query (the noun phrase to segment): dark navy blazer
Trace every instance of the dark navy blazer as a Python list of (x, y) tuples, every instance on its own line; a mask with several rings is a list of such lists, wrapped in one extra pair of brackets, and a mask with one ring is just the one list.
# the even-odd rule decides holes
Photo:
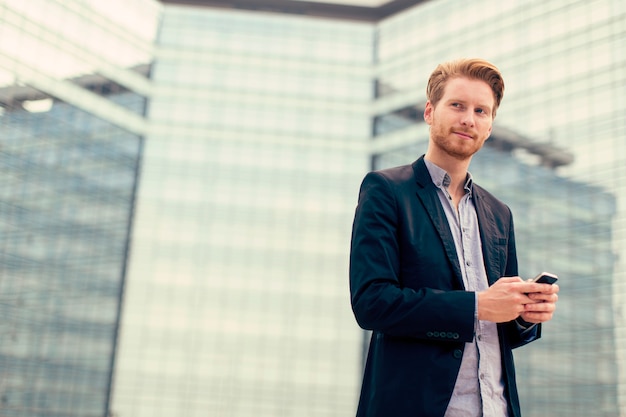
[[(442, 417), (450, 400), (460, 366), (465, 343), (474, 340), (475, 293), (465, 291), (453, 237), (437, 192), (422, 157), (412, 164), (368, 173), (362, 183), (353, 226), (350, 261), (350, 285), (352, 308), (357, 321), (362, 328), (373, 331), (364, 374), (357, 417)], [(480, 230), (485, 267), (490, 285), (503, 276), (516, 276), (518, 271), (512, 215), (508, 207), (474, 182), (473, 194)], [(497, 325), (502, 355), (502, 369), (510, 417), (520, 417), (512, 349), (540, 337), (540, 324), (523, 337), (518, 326), (512, 322)]]

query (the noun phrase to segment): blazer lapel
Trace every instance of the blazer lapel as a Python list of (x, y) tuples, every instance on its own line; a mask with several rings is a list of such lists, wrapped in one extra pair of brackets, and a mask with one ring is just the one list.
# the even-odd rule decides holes
[(453, 268), (454, 273), (458, 280), (462, 288), (465, 288), (454, 241), (446, 216), (438, 196), (436, 187), (421, 156), (418, 160), (413, 163), (414, 174), (417, 182), (417, 189), (416, 193), (417, 197), (421, 202), (440, 237), (447, 255)]
[(490, 206), (486, 203), (482, 197), (481, 190), (475, 186), (473, 192), (473, 198), (479, 225), (482, 247), (483, 257), (489, 285), (491, 285), (500, 278), (500, 273), (497, 256), (495, 256), (496, 249), (494, 246), (495, 240), (499, 239), (498, 230), (495, 223), (495, 216)]

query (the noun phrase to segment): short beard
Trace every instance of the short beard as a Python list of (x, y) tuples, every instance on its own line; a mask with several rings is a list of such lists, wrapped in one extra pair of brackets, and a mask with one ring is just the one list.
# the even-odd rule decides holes
[(431, 131), (434, 145), (444, 152), (448, 155), (460, 161), (465, 161), (470, 158), (482, 148), (482, 144), (479, 146), (475, 146), (478, 140), (475, 136), (472, 140), (472, 146), (469, 148), (461, 146), (457, 146), (448, 138), (452, 131), (450, 130), (447, 135), (442, 134), (438, 131)]

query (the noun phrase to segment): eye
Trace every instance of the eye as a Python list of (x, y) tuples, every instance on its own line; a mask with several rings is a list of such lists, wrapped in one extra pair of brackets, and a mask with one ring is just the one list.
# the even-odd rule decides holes
[(476, 107), (475, 112), (481, 115), (489, 115), (490, 113), (487, 109), (481, 108), (477, 108)]

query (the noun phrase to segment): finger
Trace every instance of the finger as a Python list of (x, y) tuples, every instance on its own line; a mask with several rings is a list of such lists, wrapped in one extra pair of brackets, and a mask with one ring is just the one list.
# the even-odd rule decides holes
[(522, 317), (525, 321), (533, 323), (543, 323), (551, 320), (553, 316), (552, 313), (527, 312), (522, 315)]
[(544, 313), (525, 312), (520, 315), (523, 320), (530, 323), (541, 323), (550, 319), (547, 317), (542, 316), (546, 313)]
[(544, 302), (543, 300), (534, 298), (535, 297), (531, 297), (532, 294), (522, 293), (521, 296), (523, 297), (520, 303), (524, 305), (529, 304), (541, 303)]
[(531, 283), (533, 282), (527, 282), (523, 281), (516, 285), (516, 289), (519, 291), (527, 294), (534, 293), (542, 292), (541, 289), (543, 284)]
[(538, 302), (549, 302), (556, 303), (558, 300), (558, 296), (555, 292), (554, 294), (548, 293), (531, 293), (527, 296), (531, 299)]
[(554, 284), (538, 284), (542, 286), (540, 291), (534, 291), (538, 293), (549, 294), (556, 294), (558, 293), (560, 289), (558, 285)]
[(529, 293), (537, 293), (550, 294), (558, 292), (559, 288), (556, 284), (535, 283), (529, 282), (524, 282), (520, 285), (524, 288), (524, 292)]
[(537, 303), (525, 304), (524, 307), (525, 312), (533, 312), (537, 313), (538, 312), (542, 312), (553, 313), (555, 310), (555, 304), (553, 303), (543, 302), (541, 303)]

